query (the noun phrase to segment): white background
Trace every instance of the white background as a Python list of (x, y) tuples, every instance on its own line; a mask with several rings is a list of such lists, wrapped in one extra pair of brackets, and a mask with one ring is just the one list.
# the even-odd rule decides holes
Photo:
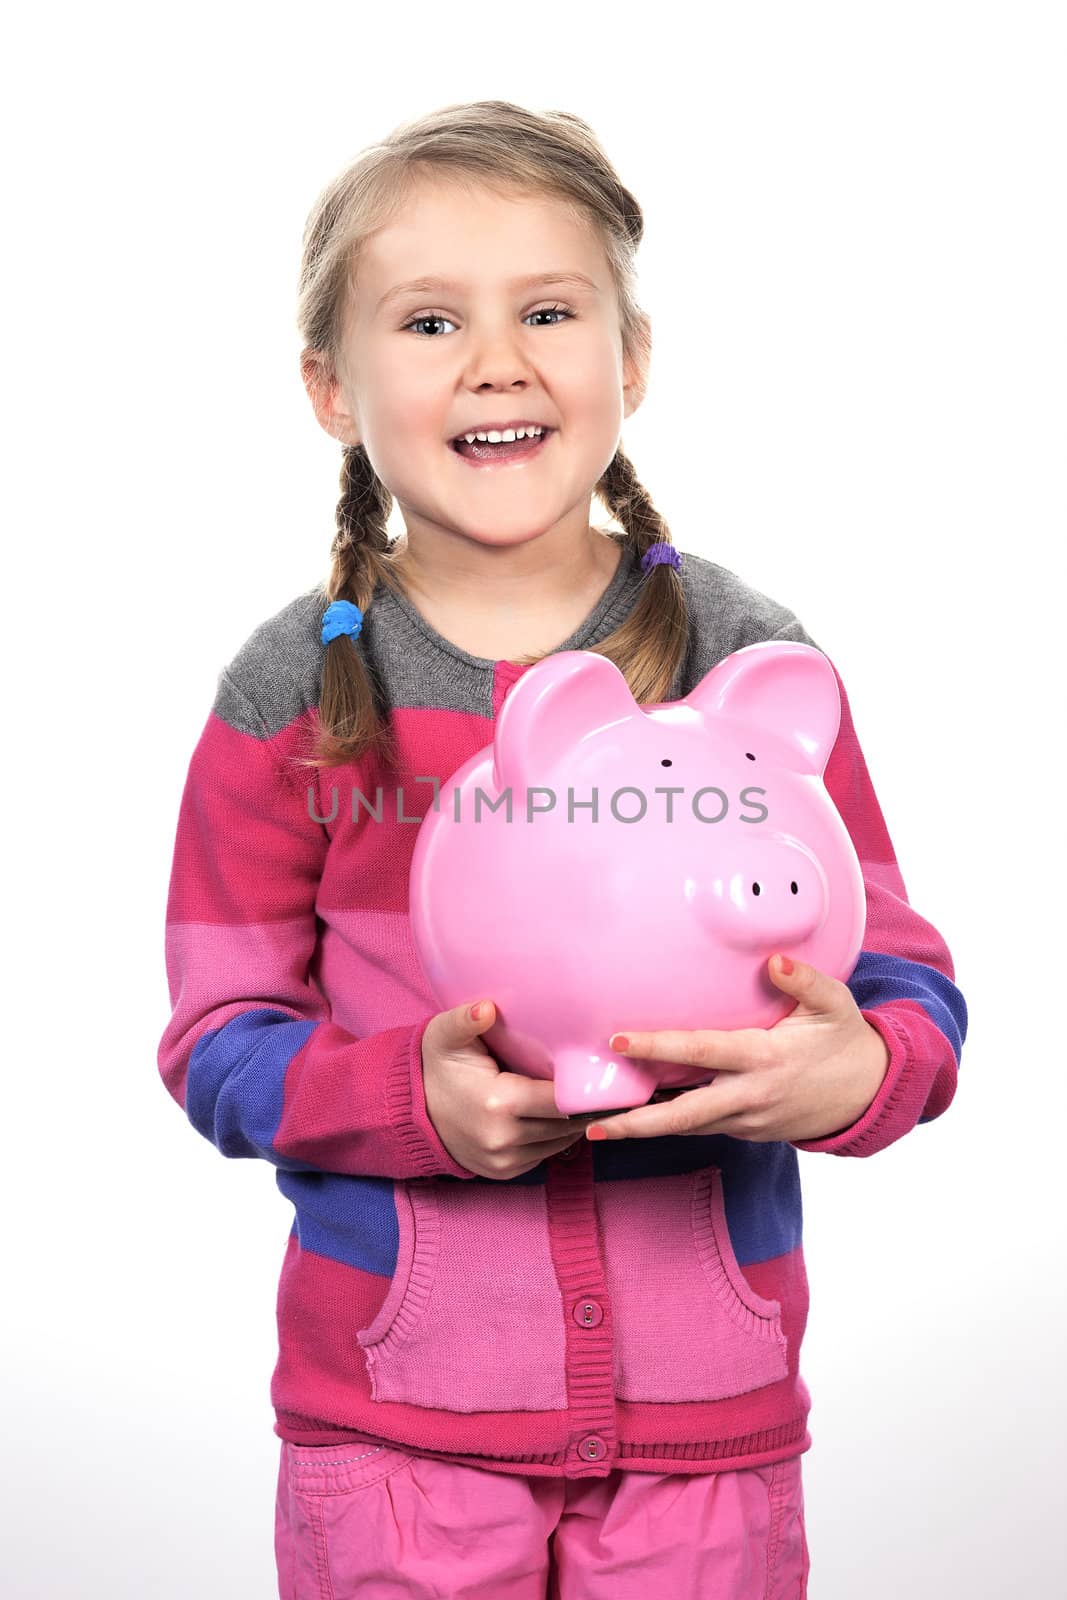
[(184, 1119), (159, 1079), (154, 1053), (170, 1012), (162, 958), (165, 900), (180, 787), (222, 667), (254, 626), (327, 572), (340, 454), (316, 425), (298, 376), (295, 295), (302, 226), (315, 195), (343, 164), (402, 121), (454, 101), (498, 97), (588, 120), (646, 213), (640, 289), (655, 331), (651, 389), (622, 438), (680, 548), (703, 553), (794, 609), (840, 669), (913, 903), (946, 937), (971, 1014), (958, 1094), (949, 1112), (868, 1161), (801, 1154), (811, 1312), (802, 1365), (814, 1402), (804, 1466), (813, 1600), (1051, 1597), (1063, 1593), (1063, 851), (1062, 542), (1065, 530), (1064, 55), (1058, 6), (898, 0), (893, 4), (582, 7), (37, 7), (6, 28), (6, 481), (9, 965), (4, 1120), (9, 1309), (3, 1323), (5, 1595), (266, 1599), (273, 1594), (275, 1288), (291, 1215), (267, 1163), (225, 1161)]

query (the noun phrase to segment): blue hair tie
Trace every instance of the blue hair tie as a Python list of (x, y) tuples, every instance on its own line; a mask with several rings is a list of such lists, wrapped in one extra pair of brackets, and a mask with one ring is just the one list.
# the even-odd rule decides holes
[(321, 642), (325, 646), (338, 636), (348, 635), (355, 639), (361, 631), (364, 613), (354, 604), (346, 600), (335, 600), (328, 606), (323, 614), (322, 623)]
[(660, 541), (652, 545), (642, 558), (641, 563), (641, 571), (645, 573), (657, 564), (669, 562), (676, 571), (680, 570), (681, 560), (680, 552), (669, 542)]

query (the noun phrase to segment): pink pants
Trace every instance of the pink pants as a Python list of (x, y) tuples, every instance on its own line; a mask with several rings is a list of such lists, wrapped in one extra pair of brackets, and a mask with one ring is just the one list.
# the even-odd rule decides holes
[(282, 1441), (276, 1505), (275, 1543), (280, 1600), (646, 1600), (653, 1594), (684, 1600), (805, 1600), (809, 1567), (799, 1456), (764, 1467), (694, 1475), (614, 1471), (602, 1478), (524, 1477), (419, 1457), (397, 1447), (306, 1447)]

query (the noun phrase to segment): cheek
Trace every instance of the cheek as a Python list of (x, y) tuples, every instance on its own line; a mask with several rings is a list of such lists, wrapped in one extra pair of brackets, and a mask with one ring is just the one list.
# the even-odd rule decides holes
[(425, 466), (428, 458), (438, 456), (448, 445), (445, 437), (450, 415), (448, 402), (428, 403), (425, 382), (416, 396), (409, 388), (398, 385), (394, 376), (386, 381), (386, 387), (376, 389), (372, 395), (369, 389), (361, 411), (364, 433), (372, 455), (391, 465), (402, 475), (416, 459)]
[(426, 417), (439, 402), (439, 392), (447, 398), (448, 385), (443, 372), (432, 359), (434, 354), (402, 342), (396, 345), (376, 346), (357, 372), (357, 390), (361, 372), (365, 408), (393, 426), (405, 418), (411, 421)]
[(594, 432), (599, 429), (607, 433), (623, 419), (622, 370), (612, 351), (598, 344), (594, 352), (589, 352), (588, 359), (568, 361), (566, 368), (557, 371), (553, 381), (557, 399), (564, 417)]

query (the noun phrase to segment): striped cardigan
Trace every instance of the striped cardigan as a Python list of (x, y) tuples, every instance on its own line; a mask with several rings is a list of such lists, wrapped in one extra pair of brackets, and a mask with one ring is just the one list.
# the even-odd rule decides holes
[[(953, 1099), (967, 1016), (948, 950), (937, 930), (911, 907), (841, 688), (842, 724), (823, 779), (857, 847), (868, 899), (864, 947), (848, 985), (860, 1009), (889, 1046), (889, 1067), (874, 1101), (856, 1124), (817, 1141), (750, 1142), (722, 1135), (588, 1142), (508, 1182), (484, 1179), (454, 1162), (428, 1116), (422, 1085), (421, 1034), (437, 1010), (411, 939), (407, 899), (411, 850), (434, 788), (408, 783), (399, 819), (391, 802), (404, 773), (447, 777), (492, 739), (494, 719), (523, 666), (471, 656), (436, 632), (405, 597), (378, 586), (358, 641), (396, 738), (398, 769), (369, 756), (338, 770), (303, 768), (321, 689), (323, 589), (312, 587), (255, 630), (223, 671), (181, 795), (166, 920), (166, 960), (172, 1011), (157, 1053), (163, 1083), (196, 1129), (227, 1157), (265, 1159), (294, 1211), (277, 1290), (278, 1357), (270, 1388), (278, 1436), (304, 1446), (367, 1441), (501, 1472), (589, 1477), (618, 1468), (650, 1472), (703, 1472), (764, 1465), (808, 1450), (810, 1397), (798, 1366), (808, 1307), (797, 1151), (868, 1157), (942, 1113)], [(794, 614), (708, 559), (685, 553), (680, 572), (691, 614), (688, 647), (668, 699), (685, 696), (722, 657), (759, 639), (811, 640)], [(558, 650), (593, 648), (628, 616), (643, 580), (636, 557), (624, 543), (616, 572), (591, 614)], [(382, 822), (347, 800), (354, 789), (371, 799), (383, 787)]]

